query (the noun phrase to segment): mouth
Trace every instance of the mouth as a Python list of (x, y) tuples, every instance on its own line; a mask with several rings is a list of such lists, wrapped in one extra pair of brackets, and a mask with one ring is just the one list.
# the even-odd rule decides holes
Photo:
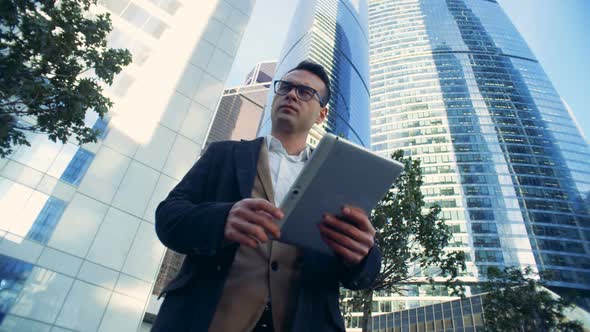
[(279, 107), (279, 111), (287, 111), (289, 113), (298, 113), (298, 110), (295, 108), (291, 106), (287, 105), (282, 105)]

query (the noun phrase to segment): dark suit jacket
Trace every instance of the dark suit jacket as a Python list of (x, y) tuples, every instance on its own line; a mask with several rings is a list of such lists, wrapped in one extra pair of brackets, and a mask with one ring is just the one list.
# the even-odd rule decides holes
[[(187, 256), (177, 277), (167, 285), (163, 292), (165, 297), (152, 331), (207, 331), (223, 289), (225, 280), (233, 261), (238, 245), (223, 245), (225, 221), (233, 204), (241, 199), (250, 197), (256, 174), (258, 155), (264, 139), (260, 138), (252, 141), (212, 143), (198, 161), (181, 181), (159, 205), (156, 211), (156, 232), (163, 245)], [(378, 248), (374, 246), (362, 263), (354, 268), (348, 268), (337, 258), (304, 250), (301, 283), (292, 331), (344, 331), (344, 324), (338, 305), (339, 283), (352, 290), (368, 288), (379, 273), (381, 258)]]

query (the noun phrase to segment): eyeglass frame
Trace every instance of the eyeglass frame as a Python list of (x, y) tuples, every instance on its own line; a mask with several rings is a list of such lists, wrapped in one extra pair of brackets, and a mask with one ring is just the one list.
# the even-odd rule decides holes
[[(275, 80), (273, 85), (274, 91), (277, 95), (287, 95), (291, 90), (295, 89), (297, 98), (298, 98), (304, 101), (308, 101), (313, 99), (313, 96), (306, 100), (300, 96), (299, 89), (300, 88), (310, 89), (318, 98), (318, 101), (321, 107), (325, 107), (325, 105), (323, 99), (320, 94), (317, 90), (311, 87), (306, 85), (296, 84), (288, 81), (280, 80)], [(285, 83), (292, 86), (290, 88), (286, 93), (282, 94), (277, 92), (277, 86), (278, 84), (282, 84)]]

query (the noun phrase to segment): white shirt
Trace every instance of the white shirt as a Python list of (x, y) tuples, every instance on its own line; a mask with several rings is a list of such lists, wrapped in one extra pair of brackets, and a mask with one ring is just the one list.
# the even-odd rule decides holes
[(268, 148), (269, 164), (270, 173), (274, 191), (274, 204), (278, 207), (288, 192), (294, 181), (301, 171), (308, 160), (310, 155), (310, 149), (308, 146), (298, 155), (289, 155), (279, 140), (271, 135), (268, 135), (264, 138)]

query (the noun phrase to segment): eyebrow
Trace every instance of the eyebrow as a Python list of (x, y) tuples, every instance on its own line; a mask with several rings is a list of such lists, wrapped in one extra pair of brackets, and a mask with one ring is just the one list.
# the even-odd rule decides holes
[(297, 85), (301, 85), (312, 88), (318, 92), (319, 93), (321, 93), (321, 88), (319, 89), (312, 86), (310, 84), (304, 83), (293, 82), (293, 81), (286, 79), (282, 79), (280, 80), (285, 81), (292, 84)]

